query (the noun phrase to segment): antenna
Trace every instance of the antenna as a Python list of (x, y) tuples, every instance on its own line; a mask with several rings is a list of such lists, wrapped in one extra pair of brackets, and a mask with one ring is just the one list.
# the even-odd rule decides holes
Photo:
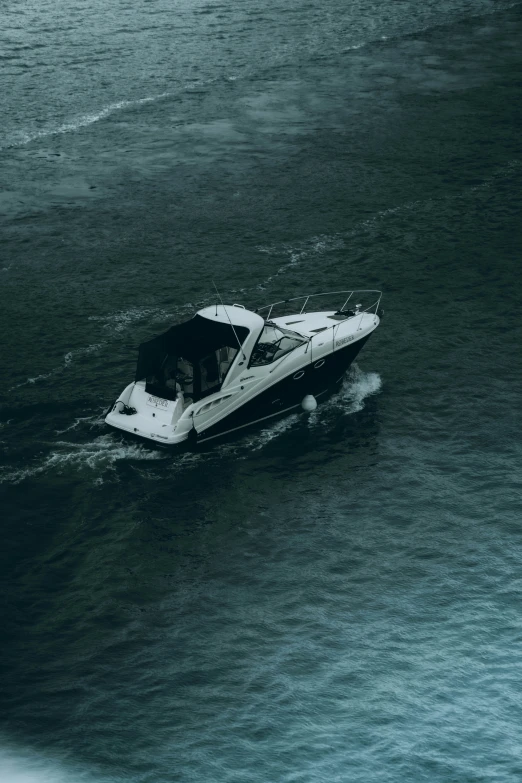
[[(246, 360), (247, 357), (242, 349), (242, 345), (240, 341), (227, 311), (220, 294), (213, 279), (212, 282), (220, 301), (226, 314), (235, 336), (238, 343), (239, 349), (243, 355), (243, 359)], [(217, 304), (216, 306), (216, 315), (217, 313)]]

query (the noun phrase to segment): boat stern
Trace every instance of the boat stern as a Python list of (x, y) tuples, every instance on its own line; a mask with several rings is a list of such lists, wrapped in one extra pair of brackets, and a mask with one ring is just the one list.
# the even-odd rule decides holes
[(146, 391), (144, 382), (130, 383), (112, 405), (105, 417), (105, 423), (113, 428), (164, 446), (176, 445), (186, 440), (192, 427), (192, 420), (189, 416), (182, 419), (182, 415), (186, 407), (183, 394), (178, 394), (175, 400), (169, 400), (158, 397)]

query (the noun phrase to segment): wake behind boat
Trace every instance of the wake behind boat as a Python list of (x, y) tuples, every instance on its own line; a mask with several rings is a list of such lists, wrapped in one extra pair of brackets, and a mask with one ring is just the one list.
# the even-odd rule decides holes
[[(135, 380), (127, 386), (106, 415), (105, 422), (112, 427), (164, 446), (176, 446), (190, 439), (201, 442), (300, 408), (311, 411), (316, 405), (316, 400), (335, 387), (379, 323), (381, 291), (359, 290), (308, 295), (268, 305), (252, 312), (237, 304), (229, 305), (217, 304), (200, 310), (188, 321), (175, 326), (140, 346)], [(333, 300), (343, 303), (337, 308), (327, 309)]]

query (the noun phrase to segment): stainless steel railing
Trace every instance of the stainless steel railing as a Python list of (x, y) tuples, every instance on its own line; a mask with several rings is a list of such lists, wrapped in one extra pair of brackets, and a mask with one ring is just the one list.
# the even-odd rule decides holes
[[(256, 312), (268, 321), (272, 317), (281, 317), (289, 315), (332, 310), (336, 312), (342, 312), (352, 301), (358, 315), (365, 312), (377, 313), (382, 295), (381, 291), (374, 289), (353, 289), (355, 290), (336, 291), (305, 295), (275, 302), (257, 309)], [(325, 301), (327, 297), (331, 297), (331, 301)], [(372, 300), (370, 304), (366, 303), (367, 299)], [(360, 298), (363, 302), (357, 302)]]

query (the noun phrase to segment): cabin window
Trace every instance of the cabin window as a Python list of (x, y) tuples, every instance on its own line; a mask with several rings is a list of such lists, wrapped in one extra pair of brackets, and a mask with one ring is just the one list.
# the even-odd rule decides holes
[(167, 355), (162, 364), (155, 372), (146, 378), (146, 391), (165, 399), (175, 400), (180, 392), (189, 397), (193, 397), (194, 393), (194, 368), (192, 364), (182, 357), (171, 356)]
[(306, 339), (300, 335), (290, 330), (285, 329), (270, 322), (267, 322), (255, 347), (252, 353), (249, 366), (264, 366), (270, 364), (296, 348), (306, 343)]
[(220, 379), (223, 383), (228, 371), (238, 352), (238, 347), (223, 346), (217, 351), (218, 357)]
[(223, 382), (234, 359), (238, 352), (238, 348), (224, 346), (211, 353), (199, 360), (200, 379), (201, 387), (201, 396), (204, 397), (218, 390)]
[(219, 350), (211, 353), (199, 360), (201, 384), (201, 395), (204, 396), (211, 393), (219, 388), (221, 383), (220, 379), (218, 354)]
[(235, 347), (223, 346), (194, 362), (190, 362), (182, 356), (167, 355), (160, 368), (146, 378), (146, 391), (166, 399), (175, 400), (181, 391), (186, 400), (196, 400), (209, 395), (219, 390), (238, 351)]

